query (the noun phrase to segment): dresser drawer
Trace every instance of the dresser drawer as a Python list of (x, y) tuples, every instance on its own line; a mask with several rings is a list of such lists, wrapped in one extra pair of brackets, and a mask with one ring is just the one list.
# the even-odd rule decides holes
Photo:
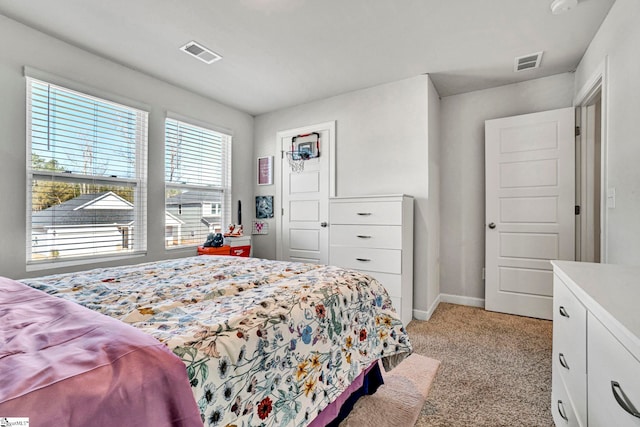
[(636, 427), (640, 426), (640, 418), (632, 415), (624, 409), (622, 404), (617, 401), (616, 394), (621, 401), (627, 400), (631, 405), (625, 405), (629, 410), (631, 406), (635, 407), (636, 412), (640, 411), (640, 362), (604, 327), (602, 323), (589, 313), (588, 322), (588, 354), (589, 366), (588, 379), (589, 395), (588, 399), (589, 425), (594, 426), (614, 426), (619, 427), (632, 426)]
[(554, 422), (556, 427), (586, 427), (586, 424), (581, 426), (576, 416), (564, 385), (559, 375), (553, 375), (552, 382), (551, 411)]
[(367, 225), (345, 225), (337, 224), (331, 226), (330, 233), (330, 240), (333, 245), (373, 248), (402, 249), (402, 226)]
[(342, 267), (377, 272), (401, 274), (401, 266), (402, 250), (362, 248), (358, 247), (336, 246), (330, 246), (330, 264)]
[(383, 285), (390, 297), (398, 297), (398, 298), (402, 296), (402, 276), (398, 274), (393, 274), (387, 273), (362, 270), (365, 273), (375, 278), (379, 282)]
[(330, 204), (330, 216), (331, 224), (357, 224), (390, 225), (402, 225), (402, 203), (398, 202), (335, 202)]
[(567, 392), (573, 403), (575, 415), (582, 426), (587, 424), (587, 357), (586, 353), (587, 331), (587, 310), (562, 281), (556, 275), (554, 279), (553, 322), (553, 361), (555, 372), (562, 376)]

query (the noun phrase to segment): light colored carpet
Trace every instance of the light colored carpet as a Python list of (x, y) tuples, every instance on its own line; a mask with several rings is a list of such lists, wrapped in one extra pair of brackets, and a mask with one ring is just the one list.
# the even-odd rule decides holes
[(500, 426), (546, 427), (552, 426), (551, 405), (552, 322), (548, 321), (485, 311), (479, 308), (441, 303), (429, 321), (413, 320), (407, 328), (415, 353), (439, 359), (442, 363), (415, 427)]
[(420, 410), (423, 406), (432, 383), (440, 365), (439, 361), (414, 353), (389, 372), (383, 372), (384, 383), (375, 394), (360, 398), (347, 418), (339, 426), (341, 427), (386, 427), (413, 426), (418, 418)]

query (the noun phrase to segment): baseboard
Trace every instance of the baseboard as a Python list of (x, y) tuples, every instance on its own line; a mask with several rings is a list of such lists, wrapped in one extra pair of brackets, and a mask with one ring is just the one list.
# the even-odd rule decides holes
[(485, 306), (485, 300), (482, 298), (478, 298), (446, 294), (439, 294), (427, 311), (423, 310), (413, 309), (413, 318), (424, 321), (429, 320), (438, 306), (441, 302), (484, 308)]
[(446, 303), (450, 303), (469, 306), (484, 308), (485, 306), (485, 300), (482, 298), (469, 297), (456, 295), (446, 294), (439, 294), (440, 301)]
[(438, 295), (438, 296), (435, 300), (431, 305), (427, 311), (414, 309), (413, 312), (413, 317), (418, 320), (421, 320), (426, 321), (430, 319), (433, 313), (434, 312), (441, 301), (441, 295)]

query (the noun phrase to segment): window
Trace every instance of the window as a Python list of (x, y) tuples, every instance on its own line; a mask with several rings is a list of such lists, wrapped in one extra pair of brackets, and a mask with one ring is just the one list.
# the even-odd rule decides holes
[(146, 238), (147, 112), (145, 112), (27, 77), (27, 199), (30, 207), (27, 211), (28, 242), (27, 247), (27, 262), (52, 262), (82, 258), (101, 258), (111, 255), (126, 255), (145, 252)]
[(223, 230), (230, 221), (231, 215), (231, 135), (168, 118), (165, 123), (165, 244), (167, 248), (202, 244), (206, 239), (207, 234), (218, 229)]

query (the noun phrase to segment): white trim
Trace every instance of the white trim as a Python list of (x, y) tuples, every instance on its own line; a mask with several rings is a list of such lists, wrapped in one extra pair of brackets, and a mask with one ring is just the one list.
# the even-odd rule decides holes
[(485, 298), (480, 298), (446, 294), (440, 293), (427, 311), (415, 309), (413, 309), (413, 318), (417, 320), (428, 321), (438, 307), (440, 303), (448, 303), (474, 307), (485, 308)]
[(480, 298), (447, 294), (440, 294), (439, 296), (440, 302), (447, 303), (476, 307), (485, 308), (485, 298)]
[(98, 258), (78, 258), (61, 261), (56, 261), (28, 262), (26, 265), (26, 272), (36, 271), (60, 269), (58, 268), (68, 267), (91, 264), (94, 265), (115, 261), (139, 258), (147, 255), (147, 252), (137, 253), (134, 252), (129, 255), (110, 255), (106, 254), (102, 255)]
[(435, 300), (432, 304), (427, 311), (421, 310), (413, 309), (413, 318), (423, 321), (428, 321), (436, 310), (438, 306), (441, 301), (441, 297), (442, 296), (438, 295)]
[[(282, 138), (290, 137), (302, 134), (326, 130), (329, 132), (329, 197), (336, 197), (336, 120), (313, 125), (306, 126), (277, 132), (276, 137), (275, 153), (281, 153), (281, 142)], [(281, 177), (282, 175), (282, 167), (284, 160), (282, 155), (276, 155), (274, 165), (274, 182), (276, 186), (276, 191), (274, 203), (274, 217), (277, 228), (276, 233), (276, 260), (282, 260), (282, 253), (283, 249), (281, 232), (282, 228), (282, 201), (283, 185)]]
[(166, 119), (169, 119), (200, 127), (209, 130), (223, 134), (230, 137), (233, 137), (233, 132), (231, 129), (216, 125), (209, 122), (197, 119), (167, 110), (165, 114), (165, 127), (166, 125)]
[[(605, 56), (603, 60), (596, 68), (594, 72), (578, 92), (574, 99), (573, 106), (582, 110), (586, 110), (587, 105), (592, 101), (598, 90), (600, 90), (601, 104), (601, 192), (600, 210), (601, 212), (600, 219), (601, 223), (600, 250), (600, 263), (606, 263), (608, 259), (608, 242), (607, 238), (608, 232), (607, 209), (608, 181), (608, 155), (608, 125), (609, 121), (608, 110), (608, 69), (609, 65), (608, 56)], [(581, 111), (582, 118), (586, 115), (585, 111)], [(582, 156), (583, 161), (586, 159)]]
[(151, 106), (142, 102), (135, 100), (104, 90), (88, 85), (79, 82), (28, 66), (23, 66), (23, 76), (67, 89), (73, 91), (82, 93), (81, 95), (97, 98), (101, 101), (116, 103), (129, 108), (134, 109), (147, 114), (151, 110)]

